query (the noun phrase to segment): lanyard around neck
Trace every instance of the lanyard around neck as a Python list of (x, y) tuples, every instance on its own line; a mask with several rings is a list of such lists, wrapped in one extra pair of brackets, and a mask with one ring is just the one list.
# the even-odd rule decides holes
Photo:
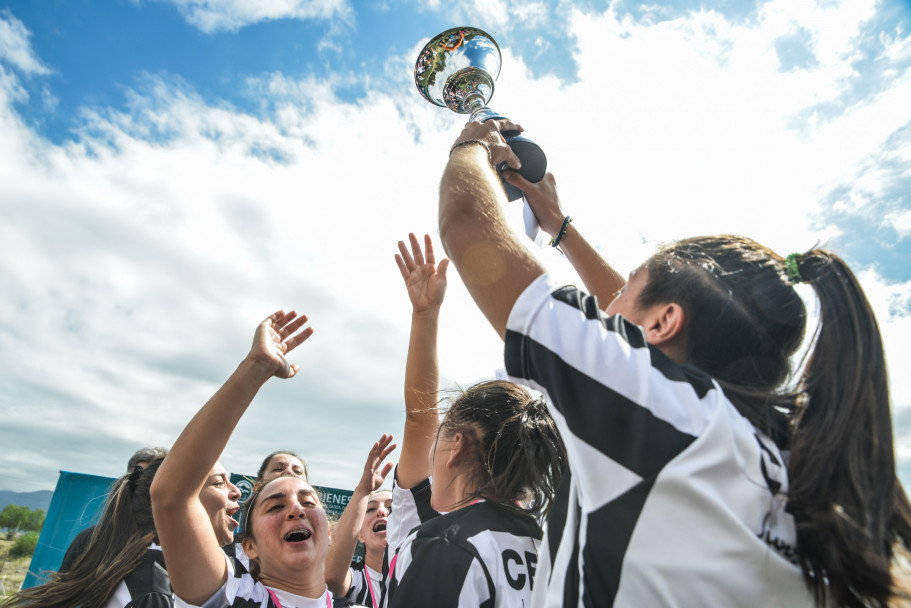
[[(282, 605), (273, 591), (269, 588), (265, 587), (273, 602), (277, 608), (283, 608)], [(332, 604), (331, 602), (330, 595), (327, 590), (326, 596), (326, 600), (327, 608), (332, 608)]]
[(368, 588), (373, 608), (379, 608), (379, 605), (376, 599), (372, 582), (372, 578), (368, 572), (366, 562), (364, 565), (364, 574)]

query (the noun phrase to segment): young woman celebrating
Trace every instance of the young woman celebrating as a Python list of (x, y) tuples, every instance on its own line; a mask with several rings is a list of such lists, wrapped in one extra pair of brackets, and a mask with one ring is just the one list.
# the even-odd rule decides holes
[(206, 479), (208, 469), (224, 449), (232, 432), (261, 386), (271, 377), (290, 378), (298, 372), (298, 366), (289, 364), (285, 356), (313, 333), (311, 328), (302, 329), (307, 317), (278, 311), (262, 322), (256, 331), (250, 352), (227, 381), (193, 418), (178, 438), (161, 467), (152, 488), (152, 504), (163, 552), (172, 574), (171, 583), (179, 604), (211, 608), (235, 606), (270, 608), (332, 608), (332, 598), (325, 585), (324, 562), (329, 542), (328, 520), (316, 492), (303, 478), (292, 476), (279, 477), (261, 486), (249, 499), (245, 510), (243, 547), (250, 560), (250, 573), (237, 560), (223, 552), (219, 541), (207, 523), (204, 507), (197, 496)]
[[(510, 376), (542, 391), (567, 445), (570, 475), (551, 516), (534, 598), (536, 606), (887, 606), (910, 599), (906, 574), (911, 533), (911, 506), (896, 476), (886, 368), (879, 329), (863, 290), (846, 263), (833, 253), (818, 249), (783, 257), (747, 238), (727, 235), (691, 238), (662, 247), (639, 267), (603, 315), (595, 298), (551, 279), (510, 230), (499, 206), (506, 202), (489, 162), (519, 165), (499, 131), (522, 128), (505, 120), (467, 124), (455, 145), (441, 183), (440, 228), (442, 239), (473, 298), (506, 343), (506, 368)], [(531, 184), (508, 170), (506, 180), (523, 190), (542, 225), (561, 246), (581, 237), (555, 204), (541, 204), (549, 183)], [(790, 360), (803, 340), (807, 315), (795, 283), (810, 284), (819, 300), (820, 324), (797, 381), (791, 381)]]
[(431, 240), (426, 236), (424, 251), (412, 233), (411, 254), (401, 241), (396, 259), (413, 306), (412, 326), (405, 380), (406, 425), (393, 488), (393, 506), (387, 529), (390, 557), (388, 590), (390, 606), (459, 606), (524, 607), (530, 602), (541, 531), (535, 517), (547, 511), (566, 460), (563, 445), (543, 403), (518, 385), (501, 381), (483, 382), (456, 396), (441, 422), (437, 411), (438, 371), (436, 348), (439, 311), (444, 296), (447, 259), (436, 268)]
[[(384, 434), (372, 447), (368, 455), (361, 478), (354, 490), (351, 499), (333, 529), (333, 542), (326, 561), (326, 581), (330, 591), (338, 595), (344, 595), (352, 602), (375, 608), (380, 607), (385, 591), (383, 564), (386, 547), (386, 528), (392, 500), (391, 491), (380, 488), (393, 465), (389, 463), (384, 464), (385, 458), (396, 448), (391, 435)], [(364, 560), (354, 566), (350, 565), (359, 540), (365, 547)]]

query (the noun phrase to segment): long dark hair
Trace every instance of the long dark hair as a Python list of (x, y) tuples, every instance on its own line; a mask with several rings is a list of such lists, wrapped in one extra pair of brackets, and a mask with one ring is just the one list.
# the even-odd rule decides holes
[(548, 413), (543, 399), (534, 397), (524, 388), (511, 382), (496, 380), (476, 384), (460, 394), (453, 400), (440, 425), (438, 433), (450, 436), (461, 432), (473, 460), (462, 474), (468, 475), (465, 486), (472, 489), (465, 502), (478, 498), (485, 498), (498, 503), (514, 506), (532, 515), (546, 515), (558, 487), (567, 462), (565, 448), (553, 420)]
[(93, 533), (86, 549), (78, 558), (70, 571), (51, 574), (47, 583), (16, 593), (3, 603), (3, 607), (24, 606), (31, 608), (69, 606), (79, 606), (83, 608), (102, 608), (125, 576), (139, 565), (150, 543), (157, 541), (151, 506), (149, 488), (163, 458), (156, 458), (144, 468), (137, 467), (130, 473), (116, 480), (111, 489), (105, 510)]
[[(733, 402), (753, 424), (790, 449), (788, 503), (797, 523), (798, 555), (806, 581), (819, 605), (856, 606), (885, 606), (896, 597), (910, 599), (892, 575), (893, 552), (906, 553), (911, 541), (911, 506), (896, 476), (886, 365), (879, 329), (870, 305), (854, 274), (837, 255), (817, 249), (785, 259), (746, 237), (724, 236), (689, 238), (661, 249), (645, 263), (649, 278), (638, 299), (641, 307), (674, 301), (683, 307), (686, 319), (686, 361), (715, 376)], [(806, 282), (814, 288), (819, 302), (820, 322), (801, 374), (791, 382), (790, 361), (804, 338), (807, 314), (793, 283)]]

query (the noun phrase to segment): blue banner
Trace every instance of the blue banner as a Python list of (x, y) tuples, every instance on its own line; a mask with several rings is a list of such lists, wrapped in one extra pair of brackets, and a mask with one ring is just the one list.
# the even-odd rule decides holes
[(22, 590), (41, 584), (45, 581), (46, 573), (56, 571), (62, 562), (63, 557), (73, 538), (84, 529), (95, 524), (103, 513), (109, 491), (116, 478), (106, 477), (61, 471), (36, 548), (27, 573), (22, 585)]

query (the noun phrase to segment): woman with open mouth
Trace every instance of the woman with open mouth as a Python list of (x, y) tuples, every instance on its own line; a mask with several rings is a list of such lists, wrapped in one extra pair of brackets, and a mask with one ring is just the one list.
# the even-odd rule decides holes
[[(385, 591), (383, 564), (386, 546), (386, 529), (392, 501), (392, 491), (380, 488), (393, 465), (389, 463), (384, 464), (385, 458), (397, 447), (392, 442), (392, 435), (383, 434), (373, 445), (368, 455), (362, 475), (347, 506), (333, 530), (333, 542), (326, 561), (326, 582), (332, 592), (346, 597), (357, 604), (379, 608)], [(364, 560), (355, 565), (351, 564), (358, 540), (365, 545)]]
[(259, 487), (247, 502), (244, 518), (243, 548), (251, 560), (249, 572), (238, 559), (224, 552), (198, 495), (210, 468), (224, 449), (234, 429), (261, 386), (273, 376), (290, 379), (300, 368), (289, 363), (284, 356), (312, 335), (312, 328), (303, 328), (308, 317), (292, 312), (277, 311), (258, 326), (250, 352), (226, 382), (189, 422), (161, 466), (152, 487), (152, 506), (162, 548), (178, 606), (288, 608), (329, 608), (352, 605), (343, 598), (334, 601), (325, 584), (324, 563), (329, 543), (329, 529), (325, 511), (314, 488), (302, 478), (294, 476), (279, 477)]

